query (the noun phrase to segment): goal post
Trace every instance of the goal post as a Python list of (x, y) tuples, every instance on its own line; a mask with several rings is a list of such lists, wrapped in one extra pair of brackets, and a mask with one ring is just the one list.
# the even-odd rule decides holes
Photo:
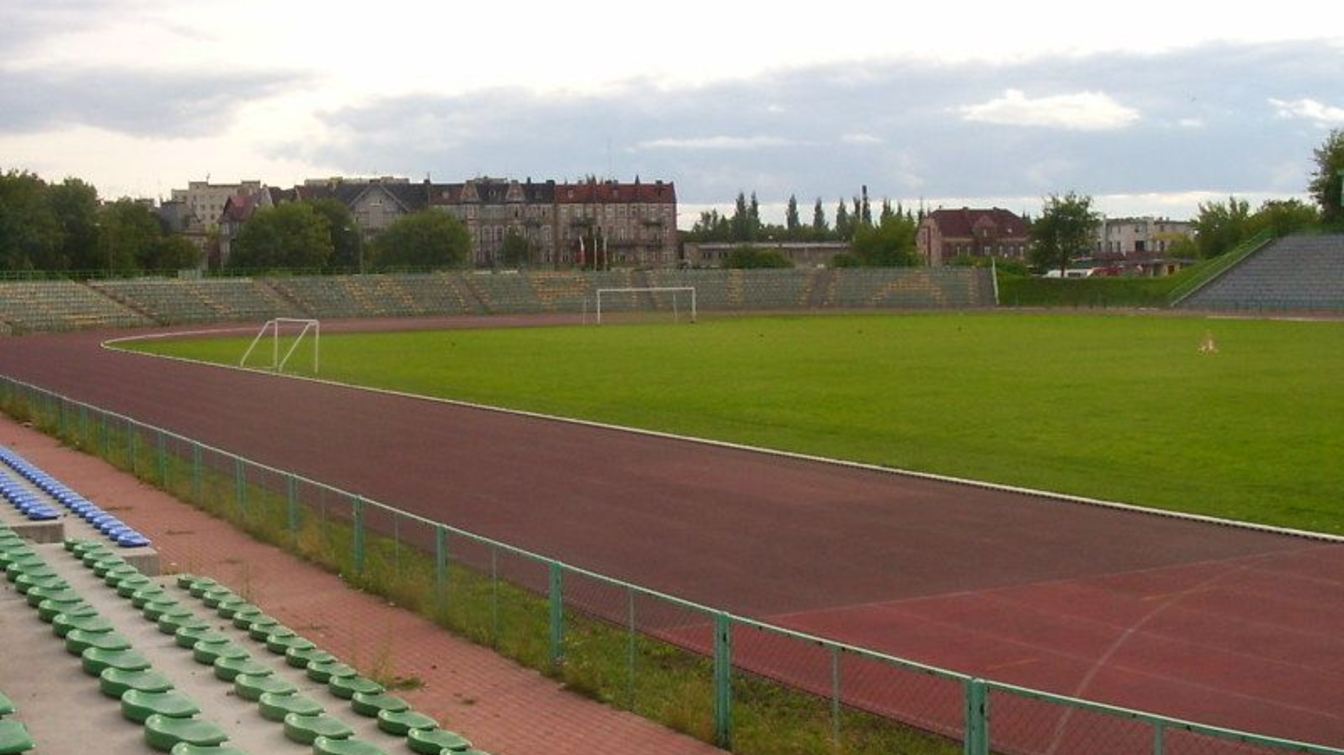
[[(306, 336), (312, 333), (312, 373), (317, 374), (319, 370), (320, 346), (320, 322), (316, 319), (288, 318), (282, 317), (268, 320), (261, 328), (239, 361), (239, 367), (246, 367), (248, 359), (256, 348), (269, 333), (271, 338), (271, 362), (262, 368), (281, 372), (292, 355), (296, 352)], [(294, 339), (282, 356), (280, 352), (282, 337)], [(287, 332), (282, 335), (281, 328), (286, 326)], [(297, 326), (297, 334), (291, 336)]]
[(605, 294), (609, 303), (615, 295), (630, 295), (649, 294), (657, 309), (659, 295), (670, 295), (674, 322), (679, 320), (681, 308), (689, 303), (689, 321), (695, 323), (697, 316), (696, 288), (690, 286), (674, 287), (623, 287), (597, 288), (595, 299), (595, 321), (599, 326), (602, 322)]

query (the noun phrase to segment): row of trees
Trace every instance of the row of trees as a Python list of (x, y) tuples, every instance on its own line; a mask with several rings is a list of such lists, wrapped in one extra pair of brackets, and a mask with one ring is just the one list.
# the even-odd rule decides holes
[[(838, 256), (834, 263), (840, 266), (907, 266), (920, 264), (915, 244), (916, 229), (922, 217), (884, 198), (875, 218), (866, 185), (850, 202), (841, 199), (834, 210), (834, 226), (828, 219), (820, 197), (815, 200), (810, 224), (802, 223), (796, 194), (789, 197), (783, 225), (764, 223), (761, 219), (758, 199), (754, 191), (749, 197), (743, 192), (739, 192), (732, 215), (724, 216), (715, 209), (703, 212), (691, 231), (683, 234), (684, 240), (692, 242), (849, 242), (853, 252)], [(725, 260), (728, 267), (768, 267), (787, 266), (787, 261), (779, 255), (769, 255), (754, 249), (748, 249)]]
[(106, 271), (114, 274), (141, 271), (171, 271), (199, 265), (200, 251), (183, 237), (170, 234), (151, 207), (124, 197), (108, 204), (100, 202), (96, 188), (78, 178), (68, 178), (57, 184), (49, 184), (31, 172), (8, 171), (0, 175), (0, 269), (12, 271)]
[(399, 217), (366, 248), (353, 218), (345, 205), (333, 198), (284, 204), (260, 210), (247, 222), (231, 244), (228, 266), (238, 269), (305, 269), (350, 270), (400, 268), (455, 267), (464, 264), (472, 247), (469, 232), (460, 222), (445, 213), (427, 210)]

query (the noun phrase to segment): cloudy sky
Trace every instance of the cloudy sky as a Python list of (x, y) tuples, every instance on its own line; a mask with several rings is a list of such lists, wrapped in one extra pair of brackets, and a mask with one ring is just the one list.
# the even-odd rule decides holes
[(345, 8), (335, 3), (155, 0), (0, 0), (0, 170), (28, 169), (54, 181), (71, 174), (94, 182), (104, 196), (161, 196), (193, 179), (227, 183), (248, 177), (283, 186), (328, 175), (397, 175), (451, 182), (478, 175), (565, 180), (591, 175), (676, 181), (685, 227), (704, 206), (729, 206), (738, 191), (756, 191), (772, 216), (793, 193), (806, 205), (821, 196), (828, 210), (866, 184), (872, 196), (928, 205), (990, 204), (1036, 213), (1046, 194), (1073, 190), (1092, 195), (1109, 214), (1190, 215), (1199, 202), (1233, 194), (1253, 200), (1303, 194), (1311, 169), (1311, 150), (1344, 121), (1344, 2), (1281, 0), (1252, 14), (1223, 5), (1134, 1), (1091, 14), (1075, 2), (929, 4), (914, 10), (892, 2), (817, 4), (685, 2), (457, 3), (382, 2)]

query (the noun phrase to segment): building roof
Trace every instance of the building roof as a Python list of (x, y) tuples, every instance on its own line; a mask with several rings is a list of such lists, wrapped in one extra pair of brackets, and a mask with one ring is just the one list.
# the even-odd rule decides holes
[(1026, 221), (1020, 216), (1008, 210), (1000, 208), (964, 208), (957, 209), (941, 209), (933, 211), (926, 217), (926, 221), (936, 224), (943, 237), (970, 238), (974, 236), (973, 229), (987, 222), (993, 224), (997, 230), (997, 235), (1004, 237), (1027, 237), (1029, 232)]
[(672, 204), (676, 202), (674, 183), (659, 181), (653, 183), (627, 183), (591, 181), (577, 184), (558, 184), (555, 188), (555, 201), (562, 204), (573, 203), (627, 203)]

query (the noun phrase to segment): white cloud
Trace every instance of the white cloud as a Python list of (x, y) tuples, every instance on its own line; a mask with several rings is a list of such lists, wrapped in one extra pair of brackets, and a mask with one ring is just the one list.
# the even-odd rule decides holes
[(792, 146), (799, 143), (794, 140), (779, 137), (767, 136), (735, 137), (730, 136), (714, 136), (710, 137), (682, 138), (666, 138), (637, 142), (636, 149), (708, 150), (752, 150), (766, 148)]
[(1327, 105), (1314, 99), (1305, 98), (1292, 101), (1288, 101), (1271, 98), (1268, 102), (1275, 107), (1278, 117), (1288, 119), (1298, 119), (1311, 121), (1322, 126), (1333, 126), (1344, 125), (1344, 108)]
[(884, 139), (868, 133), (858, 132), (860, 133), (849, 133), (842, 135), (841, 141), (847, 144), (858, 145), (874, 145), (883, 143)]
[(1138, 110), (1120, 104), (1103, 92), (1090, 92), (1030, 98), (1021, 90), (1007, 89), (1002, 96), (984, 103), (958, 108), (964, 120), (1002, 125), (1043, 127), (1090, 131), (1121, 129), (1131, 125), (1140, 119)]
[(1178, 120), (1177, 125), (1183, 128), (1192, 129), (1203, 129), (1206, 125), (1203, 119), (1197, 118), (1183, 118)]

